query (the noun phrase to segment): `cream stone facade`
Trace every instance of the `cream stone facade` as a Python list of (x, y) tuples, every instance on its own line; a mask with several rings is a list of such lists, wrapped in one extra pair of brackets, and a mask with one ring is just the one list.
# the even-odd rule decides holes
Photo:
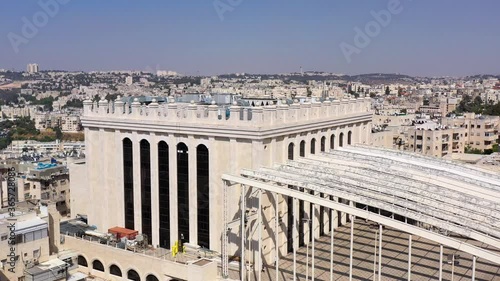
[(409, 151), (416, 152), (426, 155), (438, 157), (442, 157), (456, 153), (464, 153), (465, 145), (465, 138), (466, 132), (465, 128), (438, 128), (428, 129), (416, 127), (417, 128), (411, 128), (406, 131), (404, 136), (405, 140), (405, 149)]
[[(133, 207), (133, 228), (141, 233), (149, 231), (142, 228), (150, 221), (147, 212), (151, 212), (151, 231), (150, 244), (156, 247), (165, 242), (160, 240), (160, 203), (159, 144), (168, 144), (169, 232), (169, 247), (176, 241), (180, 240), (179, 215), (189, 220), (189, 235), (183, 239), (190, 245), (197, 246), (200, 225), (204, 227), (209, 226), (209, 249), (220, 252), (223, 229), (223, 191), (221, 178), (223, 174), (238, 174), (243, 168), (256, 169), (286, 162), (291, 152), (295, 157), (306, 156), (349, 144), (370, 144), (372, 115), (370, 98), (360, 98), (328, 101), (322, 103), (296, 102), (290, 106), (281, 104), (273, 106), (242, 108), (235, 105), (231, 106), (227, 118), (217, 105), (204, 106), (189, 104), (177, 104), (172, 100), (167, 104), (152, 103), (146, 106), (136, 102), (125, 104), (118, 99), (112, 104), (103, 99), (97, 103), (85, 101), (82, 122), (85, 129), (86, 161), (86, 181), (89, 205), (85, 213), (88, 217), (89, 224), (97, 226), (98, 230), (105, 232), (108, 228), (126, 225), (125, 180), (133, 178)], [(187, 152), (189, 209), (179, 210), (178, 177), (182, 177), (177, 161), (183, 152)], [(208, 194), (200, 194), (198, 189), (197, 149), (202, 146), (208, 150)], [(230, 218), (238, 219), (240, 190), (233, 189), (228, 198)], [(203, 226), (198, 220), (199, 196), (208, 197), (209, 222)], [(132, 177), (128, 177), (124, 169), (124, 140), (132, 142)], [(263, 240), (268, 246), (263, 254), (267, 263), (272, 263), (272, 229), (268, 228)], [(269, 223), (274, 215), (271, 208), (265, 207), (274, 204), (273, 196), (266, 196), (263, 202), (264, 216), (263, 220)], [(141, 145), (145, 143), (150, 150), (146, 158), (150, 159), (150, 170), (142, 167)], [(144, 184), (151, 183), (150, 206), (144, 209), (144, 193)], [(240, 252), (236, 235), (229, 239), (231, 252), (236, 255)], [(278, 196), (278, 205), (284, 215), (287, 207), (285, 197)], [(280, 232), (280, 249), (287, 251), (286, 233)], [(150, 171), (149, 181), (144, 181), (144, 171)], [(238, 233), (238, 225), (231, 231)]]
[(492, 149), (494, 144), (498, 143), (500, 126), (500, 117), (496, 116), (487, 116), (477, 115), (473, 113), (466, 113), (462, 116), (451, 118), (443, 118), (442, 124), (446, 125), (462, 127), (466, 130), (465, 135), (465, 145), (471, 148), (482, 150)]

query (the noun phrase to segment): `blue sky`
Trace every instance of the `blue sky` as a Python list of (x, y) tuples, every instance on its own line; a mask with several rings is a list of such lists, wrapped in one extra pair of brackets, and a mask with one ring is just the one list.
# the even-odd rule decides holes
[(32, 23), (34, 16), (44, 11), (39, 4), (58, 0), (8, 0), (0, 2), (0, 68), (24, 70), (26, 63), (35, 62), (45, 69), (84, 70), (173, 70), (186, 74), (215, 74), (241, 72), (254, 73), (277, 73), (299, 71), (300, 65), (306, 70), (313, 70), (352, 74), (379, 72), (429, 76), (483, 74), (500, 74), (500, 0), (467, 1), (461, 0), (400, 0), (401, 12), (391, 16), (390, 23), (373, 36), (368, 44), (346, 59), (340, 47), (343, 42), (355, 47), (356, 26), (362, 30), (374, 19), (370, 11), (388, 10), (388, 0), (243, 0), (220, 17), (214, 6), (214, 2), (230, 5), (231, 0), (145, 0), (141, 1), (121, 0), (73, 0), (59, 7), (59, 11), (37, 30), (36, 35), (18, 44), (16, 54), (11, 42), (12, 33), (23, 38), (23, 17)]

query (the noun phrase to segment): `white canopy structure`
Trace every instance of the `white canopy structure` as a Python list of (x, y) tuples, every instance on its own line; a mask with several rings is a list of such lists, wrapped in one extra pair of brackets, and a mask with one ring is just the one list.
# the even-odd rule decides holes
[[(362, 218), (431, 240), (435, 242), (470, 254), (483, 259), (500, 265), (500, 254), (495, 250), (500, 249), (500, 175), (465, 164), (409, 153), (363, 146), (349, 146), (299, 159), (289, 161), (285, 164), (270, 168), (261, 168), (257, 170), (242, 170), (240, 176), (224, 175), (223, 180), (227, 186), (238, 184), (246, 187), (283, 195), (345, 213), (355, 217)], [(478, 247), (464, 239), (457, 239), (456, 235), (482, 242), (487, 247)], [(348, 200), (348, 205), (332, 198)], [(379, 210), (383, 210), (387, 214), (381, 214)], [(409, 262), (409, 272), (412, 264)]]

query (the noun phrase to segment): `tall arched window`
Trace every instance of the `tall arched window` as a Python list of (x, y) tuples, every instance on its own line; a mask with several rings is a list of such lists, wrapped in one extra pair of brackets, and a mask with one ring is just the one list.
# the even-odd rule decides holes
[[(288, 253), (293, 252), (293, 228), (292, 228), (294, 224), (293, 221), (293, 198), (289, 196), (287, 199), (288, 213), (288, 226), (287, 237)], [(288, 160), (293, 160), (294, 158), (294, 143), (289, 143), (288, 148)], [(293, 188), (293, 187), (289, 185), (288, 188)]]
[(311, 141), (310, 148), (310, 152), (311, 154), (315, 154), (316, 144), (316, 140), (314, 137)]
[(94, 260), (92, 264), (92, 268), (95, 270), (99, 271), (104, 272), (104, 267), (102, 263), (98, 260)]
[(140, 281), (140, 277), (139, 275), (135, 270), (131, 269), (127, 272), (127, 277), (129, 280), (136, 281)]
[(300, 157), (305, 157), (305, 141), (301, 141), (300, 144)]
[(140, 140), (140, 164), (141, 186), (141, 205), (142, 227), (142, 232), (147, 236), (149, 244), (151, 243), (152, 235), (151, 210), (151, 172), (150, 149), (150, 143), (146, 140)]
[(109, 269), (110, 274), (112, 275), (121, 277), (122, 275), (121, 269), (116, 265), (115, 266), (114, 264), (110, 266)]
[(293, 160), (294, 158), (294, 143), (290, 143), (288, 146), (288, 160)]
[(349, 131), (348, 133), (347, 140), (347, 144), (350, 145), (352, 144), (352, 131)]
[(330, 138), (330, 149), (334, 149), (335, 147), (335, 134), (332, 134)]
[(208, 148), (204, 145), (199, 145), (197, 148), (197, 191), (198, 221), (198, 244), (203, 247), (210, 249), (210, 209), (209, 192), (210, 194), (209, 185), (209, 153)]
[(169, 147), (166, 142), (162, 141), (158, 145), (158, 162), (159, 184), (159, 196), (158, 200), (159, 212), (159, 239), (160, 247), (170, 249), (170, 212), (169, 175)]
[(339, 138), (339, 147), (343, 147), (343, 143), (344, 133), (340, 133)]
[(321, 149), (321, 152), (325, 152), (326, 148), (326, 138), (324, 135), (321, 139), (320, 145)]
[(188, 147), (183, 143), (179, 143), (177, 146), (177, 172), (178, 204), (178, 238), (184, 242), (189, 242), (189, 166)]
[(88, 264), (86, 258), (80, 255), (79, 255), (77, 259), (77, 262), (79, 266), (88, 267)]
[(134, 190), (133, 181), (133, 151), (132, 142), (129, 138), (125, 138), (122, 143), (123, 147), (123, 161), (124, 183), (124, 208), (125, 228), (131, 229), (135, 229), (134, 222)]

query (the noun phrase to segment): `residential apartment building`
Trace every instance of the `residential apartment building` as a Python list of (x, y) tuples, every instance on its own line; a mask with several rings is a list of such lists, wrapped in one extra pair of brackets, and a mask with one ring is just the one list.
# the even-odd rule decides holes
[[(18, 205), (18, 210), (12, 218), (6, 208), (0, 211), (0, 241), (0, 257), (1, 262), (0, 281), (19, 281), (24, 280), (24, 270), (29, 268), (49, 259), (50, 254), (49, 233), (49, 228), (47, 216), (37, 216), (36, 211), (29, 211), (27, 204), (23, 207)], [(10, 223), (15, 223), (14, 229), (9, 228)], [(14, 241), (14, 245), (10, 244)]]
[(465, 146), (473, 149), (477, 149), (482, 151), (492, 149), (494, 144), (498, 143), (499, 138), (500, 120), (500, 116), (489, 116), (477, 115), (473, 113), (466, 113), (462, 116), (459, 116), (447, 118), (442, 118), (442, 124), (455, 127), (460, 127), (465, 129)]
[(404, 135), (405, 142), (405, 150), (411, 151), (431, 156), (442, 157), (454, 153), (464, 153), (466, 129), (465, 128), (455, 127), (454, 128), (442, 126), (432, 122), (429, 122), (407, 129)]
[(8, 207), (8, 179), (6, 172), (11, 168), (15, 168), (15, 196), (16, 202), (30, 202), (34, 207), (38, 204), (54, 204), (62, 216), (68, 215), (70, 211), (70, 186), (68, 169), (64, 165), (37, 163), (36, 165), (32, 163), (26, 163), (19, 160), (9, 160), (0, 164), (0, 169), (3, 173), (1, 188), (2, 207)]
[(372, 131), (371, 141), (371, 145), (375, 147), (391, 148), (395, 148), (396, 146), (394, 136), (394, 132), (390, 130), (386, 130), (381, 128), (380, 129), (376, 129)]
[(28, 64), (27, 67), (27, 72), (31, 74), (36, 73), (40, 72), (39, 71), (39, 65), (34, 63), (32, 64)]
[(20, 157), (23, 153), (28, 154), (39, 154), (50, 155), (65, 152), (67, 153), (74, 152), (77, 154), (84, 152), (85, 144), (84, 142), (68, 142), (56, 140), (52, 142), (42, 142), (31, 140), (14, 140), (3, 152), (3, 154), (12, 157)]
[(55, 204), (41, 204), (35, 205), (25, 202), (16, 204), (16, 210), (11, 214), (7, 208), (0, 209), (0, 252), (1, 260), (0, 281), (52, 281), (69, 280), (82, 281), (86, 279), (78, 278), (79, 274), (70, 274), (70, 270), (76, 269), (77, 265), (77, 255), (70, 251), (64, 251), (55, 246), (61, 242), (59, 233), (61, 218)]
[(4, 117), (9, 119), (21, 117), (27, 117), (34, 116), (36, 113), (36, 106), (21, 106), (23, 107), (18, 106), (14, 106), (2, 105), (0, 108), (0, 115), (2, 118)]
[(39, 163), (36, 167), (30, 169), (18, 177), (18, 197), (20, 201), (27, 200), (25, 201), (40, 202), (43, 204), (55, 203), (61, 215), (66, 216), (70, 211), (70, 186), (68, 169), (64, 166), (53, 164), (45, 164)]
[(45, 113), (41, 114), (36, 114), (34, 117), (35, 123), (35, 127), (40, 130), (44, 130), (48, 128), (54, 128), (59, 126), (63, 132), (75, 132), (79, 131), (80, 127), (80, 116), (76, 115), (63, 114), (53, 113)]

